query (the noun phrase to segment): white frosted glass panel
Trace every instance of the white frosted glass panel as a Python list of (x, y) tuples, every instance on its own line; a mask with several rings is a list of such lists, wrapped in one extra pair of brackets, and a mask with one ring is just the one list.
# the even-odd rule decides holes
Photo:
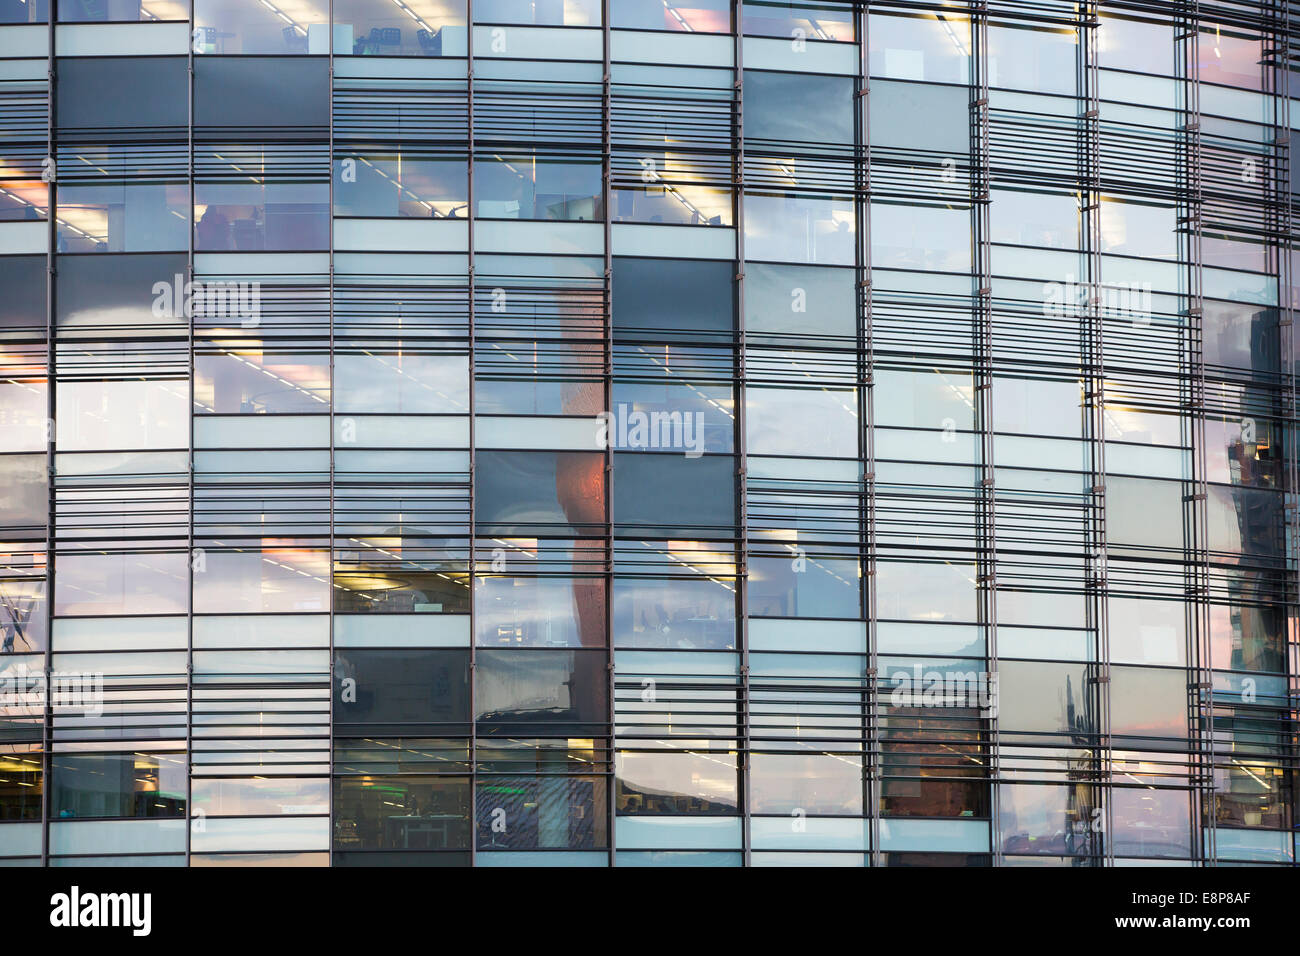
[(1041, 591), (999, 590), (997, 601), (998, 624), (1047, 627), (1085, 627), (1086, 602), (1083, 594), (1060, 594)]
[(476, 26), (473, 32), (474, 54), (476, 58), (500, 57), (561, 60), (600, 60), (602, 56), (602, 35), (600, 30), (577, 28), (541, 28), (517, 26)]
[(604, 227), (598, 223), (530, 221), (484, 221), (475, 224), (475, 251), (480, 253), (489, 252), (512, 253), (536, 253), (558, 255), (589, 255), (604, 254)]
[(328, 649), (302, 649), (298, 650), (249, 651), (245, 650), (217, 651), (197, 651), (192, 655), (195, 677), (202, 674), (239, 675), (278, 674), (282, 675), (323, 674), (329, 670), (330, 662)]
[(984, 656), (984, 640), (978, 626), (957, 624), (949, 625), (881, 621), (877, 625), (878, 654), (926, 654), (956, 656)]
[(0, 824), (0, 856), (23, 856), (41, 853), (42, 835), (42, 823), (10, 823)]
[(220, 276), (233, 275), (301, 275), (327, 277), (329, 273), (329, 253), (198, 253), (194, 256), (196, 277), (201, 278), (210, 275)]
[(468, 451), (351, 451), (335, 449), (335, 469), (338, 474), (419, 474), (438, 475), (467, 474), (469, 466)]
[[(1088, 661), (1093, 659), (1093, 638), (1087, 631), (1052, 630), (1041, 628), (1022, 628), (1004, 625), (999, 619), (998, 638), (998, 652), (1001, 659), (1013, 658)], [(1001, 607), (999, 603), (999, 618), (1001, 618)]]
[(231, 615), (227, 616), (196, 616), (193, 622), (193, 643), (195, 648), (257, 648), (329, 646), (329, 619), (327, 615)]
[[(45, 254), (48, 250), (49, 232), (47, 222), (9, 222), (0, 224), (0, 254)], [(1, 37), (4, 30), (0, 30)]]
[(755, 867), (842, 867), (859, 868), (867, 865), (867, 860), (864, 854), (849, 852), (755, 852), (751, 854), (750, 866)]
[(48, 27), (44, 25), (14, 25), (0, 27), (0, 57), (8, 58), (27, 57), (38, 57), (44, 60), (48, 55)]
[(1087, 470), (1088, 450), (1086, 443), (1078, 441), (1033, 437), (1024, 437), (999, 435), (994, 438), (994, 459), (1000, 467), (1044, 468), (1077, 471)]
[[(0, 80), (23, 79), (37, 79), (43, 81), (47, 78), (48, 65), (38, 60), (11, 60), (0, 64)], [(0, 31), (0, 37), (7, 35), (6, 31), (14, 28), (4, 26)], [(44, 32), (46, 28), (42, 26), (38, 29)]]
[[(1112, 287), (1127, 287), (1143, 291), (1177, 293), (1183, 286), (1182, 267), (1173, 262), (1164, 262), (1148, 258), (1134, 258), (1107, 255), (1103, 256), (1102, 273), (1105, 285)], [(1210, 269), (1206, 269), (1207, 296), (1211, 295), (1208, 286)]]
[(765, 618), (751, 618), (748, 627), (750, 651), (810, 651), (860, 654), (866, 652), (866, 622), (844, 621), (789, 620)]
[(860, 462), (848, 460), (809, 460), (805, 459), (755, 456), (748, 459), (748, 472), (751, 477), (825, 481), (856, 481), (862, 472)]
[[(1177, 109), (1179, 89), (1178, 82), (1171, 78), (1141, 75), (1133, 73), (1119, 73), (1102, 69), (1099, 78), (1099, 93), (1103, 100), (1138, 104), (1169, 110)], [(1210, 87), (1205, 85), (1201, 87), (1203, 99)], [(1107, 109), (1107, 118), (1113, 118)]]
[(1191, 477), (1191, 457), (1189, 451), (1182, 449), (1107, 442), (1106, 447), (1106, 468), (1108, 473), (1136, 475), (1159, 478), (1182, 479)]
[(593, 418), (497, 417), (481, 416), (475, 422), (475, 445), (481, 448), (590, 450), (604, 447), (596, 442), (599, 435), (599, 422)]
[(329, 446), (329, 416), (282, 416), (248, 415), (244, 416), (196, 416), (194, 422), (194, 440), (196, 448), (268, 448)]
[(188, 642), (186, 618), (180, 617), (110, 617), (106, 618), (66, 618), (53, 621), (53, 647), (56, 652), (185, 648)]
[(244, 850), (275, 851), (298, 850), (327, 850), (330, 829), (328, 816), (295, 818), (277, 817), (262, 819), (233, 819), (207, 818), (204, 831), (192, 834), (191, 852), (239, 851)]
[(793, 814), (783, 818), (753, 817), (750, 824), (751, 844), (754, 849), (858, 850), (869, 850), (870, 838), (865, 819), (826, 819)]
[(797, 46), (788, 39), (746, 37), (743, 42), (743, 62), (746, 70), (770, 70), (790, 72), (809, 72), (827, 74), (856, 75), (859, 65), (859, 52), (856, 43), (830, 43), (808, 40)]
[(133, 676), (184, 674), (187, 669), (187, 653), (183, 650), (145, 654), (76, 653), (53, 654), (52, 659), (53, 670), (69, 674), (97, 674), (102, 673), (114, 676)]
[(1107, 602), (1111, 660), (1116, 663), (1184, 666), (1186, 658), (1186, 608), (1182, 601), (1145, 600), (1112, 596)]
[(184, 852), (186, 836), (186, 821), (182, 818), (161, 820), (69, 821), (52, 821), (50, 825), (50, 850), (52, 854), (66, 855), (70, 854)]
[(1077, 252), (1054, 250), (1030, 249), (1000, 245), (992, 245), (990, 251), (991, 272), (995, 275), (1028, 278), (1038, 277), (1046, 280), (1063, 282), (1066, 277), (1080, 275), (1080, 257)]
[(723, 227), (622, 224), (616, 223), (611, 226), (612, 254), (619, 256), (631, 256), (718, 259), (734, 259), (736, 254), (736, 236), (734, 228)]
[(501, 852), (480, 850), (475, 861), (477, 867), (601, 867), (608, 866), (608, 854), (603, 852)]
[(376, 219), (372, 220), (336, 218), (334, 223), (335, 249), (354, 251), (379, 250), (399, 250), (406, 252), (421, 250), (455, 251), (468, 249), (468, 225), (462, 221), (410, 219)]
[(462, 25), (447, 24), (441, 28), (442, 57), (407, 57), (343, 56), (336, 58), (332, 67), (335, 77), (374, 78), (403, 78), (422, 79), (445, 78), (465, 78), (466, 64), (449, 58), (466, 56), (466, 28)]
[(739, 674), (739, 656), (732, 652), (708, 652), (620, 651), (615, 653), (615, 670), (622, 675), (664, 675), (679, 674), (733, 676)]
[(750, 669), (752, 674), (765, 676), (777, 680), (784, 678), (804, 679), (833, 678), (848, 680), (855, 680), (864, 676), (866, 669), (866, 660), (864, 656), (851, 654), (789, 654), (755, 653), (750, 656)]
[[(1200, 108), (1203, 113), (1243, 121), (1236, 128), (1246, 131), (1245, 123), (1256, 124), (1263, 126), (1271, 125), (1273, 114), (1273, 97), (1259, 92), (1227, 87), (1203, 82), (1200, 86)], [(1259, 129), (1259, 141), (1263, 141), (1264, 129)]]
[(1266, 305), (1276, 305), (1278, 301), (1278, 287), (1276, 278), (1249, 273), (1210, 268), (1205, 268), (1203, 272), (1204, 278), (1204, 293), (1207, 298), (1222, 299)]
[(741, 822), (739, 818), (663, 818), (620, 816), (615, 821), (616, 846), (625, 849), (739, 849), (741, 844)]
[(50, 860), (50, 867), (104, 867), (135, 868), (139, 867), (152, 868), (185, 868), (186, 859), (183, 853), (174, 854), (143, 856), (120, 855), (116, 856), (82, 856), (55, 858)]
[(977, 448), (974, 436), (957, 432), (942, 433), (937, 431), (926, 432), (878, 427), (875, 431), (876, 454), (878, 460), (941, 462), (957, 464), (972, 463), (977, 459)]
[(190, 31), (187, 22), (174, 23), (114, 23), (57, 25), (55, 39), (56, 56), (187, 55), (190, 44)]
[(353, 415), (335, 416), (335, 446), (341, 448), (349, 447), (427, 448), (467, 446), (469, 439), (468, 416), (404, 416), (400, 417)]
[(881, 850), (887, 852), (912, 851), (931, 851), (981, 853), (989, 852), (989, 826), (986, 821), (969, 820), (881, 819), (880, 824)]
[(873, 288), (878, 291), (903, 292), (922, 294), (928, 296), (943, 294), (969, 296), (972, 292), (972, 281), (970, 276), (934, 274), (924, 274), (908, 271), (897, 271), (893, 269), (881, 268), (877, 265), (872, 271)]
[(742, 855), (738, 853), (718, 851), (619, 851), (616, 855), (618, 867), (671, 867), (675, 866), (698, 867), (741, 867), (743, 863)]
[(335, 254), (335, 275), (351, 275), (379, 277), (378, 281), (387, 283), (390, 276), (426, 275), (431, 276), (454, 276), (465, 273), (468, 267), (468, 258), (466, 253), (391, 253), (344, 252)]
[(468, 647), (470, 643), (470, 620), (468, 615), (438, 614), (404, 615), (374, 614), (336, 615), (334, 621), (335, 647)]
[(133, 452), (81, 453), (56, 456), (56, 472), (61, 476), (165, 475), (183, 475), (188, 472), (188, 453), (184, 451), (170, 452)]
[(733, 41), (729, 36), (675, 35), (653, 32), (614, 30), (611, 34), (611, 59), (618, 61), (678, 65), (730, 67), (733, 61)]

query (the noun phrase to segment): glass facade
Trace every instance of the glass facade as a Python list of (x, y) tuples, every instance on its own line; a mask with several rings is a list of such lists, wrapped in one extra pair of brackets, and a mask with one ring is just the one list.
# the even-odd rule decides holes
[(957, 866), (1294, 865), (1300, 668), (1296, 338), (1300, 107), (1300, 2), (614, 0), (0, 0), (0, 864), (59, 866)]

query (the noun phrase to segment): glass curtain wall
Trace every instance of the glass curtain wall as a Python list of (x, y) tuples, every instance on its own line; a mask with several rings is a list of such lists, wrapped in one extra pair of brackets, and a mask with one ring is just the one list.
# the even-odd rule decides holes
[(1295, 173), (1300, 3), (865, 2), (745, 0), (29, 0), (0, 4), (0, 769), (0, 863), (7, 865), (236, 866), (1282, 865), (1295, 864), (1297, 552)]

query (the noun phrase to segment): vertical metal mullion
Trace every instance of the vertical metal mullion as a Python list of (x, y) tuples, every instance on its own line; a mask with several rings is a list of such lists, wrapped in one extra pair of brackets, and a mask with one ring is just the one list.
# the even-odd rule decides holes
[[(603, 393), (605, 411), (612, 410), (613, 363), (612, 286), (612, 155), (611, 103), (612, 87), (610, 0), (602, 0), (602, 190), (604, 250), (604, 306)], [(608, 750), (606, 755), (608, 860), (610, 867), (617, 865), (616, 842), (617, 781), (616, 770), (616, 682), (612, 609), (614, 582), (614, 550), (615, 546), (613, 504), (613, 441), (607, 441), (604, 451), (606, 529), (606, 562), (604, 607), (607, 650)]]
[(856, 200), (858, 233), (855, 307), (862, 313), (855, 317), (857, 367), (859, 460), (862, 473), (859, 502), (860, 552), (864, 584), (863, 607), (866, 624), (868, 663), (865, 679), (865, 723), (862, 748), (865, 811), (868, 816), (870, 861), (873, 868), (882, 865), (880, 812), (883, 783), (881, 760), (879, 697), (879, 662), (877, 633), (876, 544), (876, 486), (874, 440), (874, 364), (871, 265), (871, 185), (869, 15), (865, 2), (856, 9), (859, 68), (856, 120), (855, 175), (858, 193)]
[(335, 506), (336, 433), (335, 428), (335, 233), (334, 201), (335, 179), (334, 100), (334, 0), (329, 0), (327, 27), (328, 49), (329, 116), (328, 155), (329, 250), (328, 255), (329, 367), (329, 536), (327, 545), (329, 592), (328, 640), (329, 644), (328, 668), (329, 698), (327, 739), (329, 831), (328, 858), (330, 867), (334, 866), (334, 843), (335, 743), (334, 739), (335, 657)]
[[(189, 383), (187, 477), (188, 489), (187, 538), (188, 542), (187, 647), (186, 685), (187, 689), (186, 723), (187, 727), (186, 750), (186, 866), (191, 866), (193, 823), (193, 735), (194, 727), (193, 712), (194, 658), (193, 649), (195, 546), (195, 430), (194, 399), (195, 395), (194, 316), (192, 306), (184, 309), (186, 316)], [(187, 51), (187, 188), (189, 197), (186, 277), (192, 288), (195, 274), (195, 230), (194, 92), (194, 13), (191, 5)], [(183, 303), (191, 302), (186, 289), (180, 289), (179, 294)]]
[(57, 171), (55, 30), (58, 0), (50, 0), (48, 8), (47, 45), (47, 250), (46, 277), (46, 378), (47, 382), (46, 453), (47, 504), (45, 550), (45, 648), (42, 675), (42, 775), (41, 861), (43, 866), (49, 866), (49, 852), (53, 727), (51, 684), (54, 602), (56, 527), (55, 439), (57, 358), (55, 309), (57, 256)]
[[(994, 436), (992, 388), (993, 383), (992, 320), (989, 219), (990, 189), (988, 50), (988, 5), (986, 0), (971, 0), (973, 95), (971, 103), (971, 196), (973, 219), (972, 241), (975, 288), (975, 342), (976, 418), (981, 444), (981, 475), (977, 498), (976, 563), (979, 623), (984, 627), (989, 675), (998, 673), (996, 590), (997, 548), (996, 525)], [(999, 834), (999, 797), (1000, 735), (997, 717), (989, 716), (989, 772), (992, 858), (995, 866), (1003, 862)]]
[[(1272, 229), (1278, 279), (1279, 383), (1281, 408), (1278, 417), (1284, 457), (1284, 562), (1285, 572), (1287, 705), (1283, 713), (1279, 748), (1283, 753), (1284, 774), (1294, 774), (1296, 754), (1294, 729), (1300, 697), (1296, 668), (1300, 661), (1297, 644), (1297, 596), (1300, 592), (1297, 581), (1300, 522), (1297, 510), (1296, 377), (1291, 363), (1296, 343), (1292, 284), (1295, 280), (1291, 262), (1293, 249), (1291, 172), (1296, 158), (1291, 147), (1290, 76), (1290, 2), (1276, 0), (1268, 26), (1271, 49), (1265, 58), (1265, 89), (1272, 99), (1274, 136), (1267, 197), (1267, 228)], [(1293, 818), (1295, 794), (1287, 794)]]
[(477, 795), (476, 646), (476, 562), (475, 543), (476, 521), (476, 469), (475, 440), (476, 394), (475, 325), (475, 284), (474, 95), (474, 33), (473, 0), (466, 0), (466, 31), (467, 35), (466, 94), (467, 138), (466, 142), (467, 182), (467, 320), (469, 483), (468, 565), (468, 585), (470, 638), (469, 657), (469, 733), (467, 753), (470, 794), (470, 865), (475, 867), (477, 860)]
[[(1300, 704), (1300, 643), (1300, 611), (1297, 606), (1300, 601), (1300, 466), (1297, 433), (1300, 415), (1297, 405), (1297, 380), (1294, 358), (1297, 344), (1293, 284), (1296, 280), (1292, 260), (1294, 252), (1292, 171), (1297, 158), (1291, 146), (1291, 31), (1291, 2), (1280, 0), (1281, 19), (1277, 32), (1281, 63), (1273, 64), (1273, 76), (1281, 81), (1281, 89), (1274, 88), (1275, 122), (1282, 161), (1275, 177), (1282, 194), (1278, 207), (1280, 217), (1279, 282), (1280, 363), (1285, 391), (1283, 433), (1288, 436), (1283, 443), (1287, 478), (1284, 498), (1287, 523), (1286, 563), (1288, 705), (1287, 720), (1295, 728)], [(1290, 751), (1288, 771), (1294, 776), (1296, 772), (1296, 735), (1284, 728), (1284, 738)], [(1288, 794), (1293, 829), (1295, 824), (1297, 795), (1293, 790)]]
[[(1079, 88), (1084, 107), (1080, 132), (1079, 157), (1082, 239), (1085, 264), (1083, 283), (1086, 293), (1082, 318), (1082, 372), (1085, 394), (1085, 425), (1089, 456), (1089, 484), (1086, 490), (1084, 584), (1087, 622), (1095, 635), (1094, 688), (1087, 689), (1097, 704), (1098, 730), (1095, 767), (1094, 805), (1100, 799), (1105, 821), (1099, 835), (1089, 819), (1089, 840), (1095, 854), (1113, 866), (1113, 803), (1110, 786), (1113, 774), (1110, 711), (1110, 661), (1107, 598), (1105, 419), (1106, 378), (1105, 367), (1105, 318), (1102, 301), (1099, 59), (1099, 0), (1088, 0), (1079, 19), (1080, 60), (1078, 64)], [(1100, 854), (1094, 848), (1100, 838)]]
[(1184, 101), (1182, 107), (1182, 180), (1179, 187), (1186, 241), (1188, 290), (1184, 341), (1186, 354), (1179, 369), (1192, 449), (1192, 485), (1184, 508), (1185, 568), (1189, 653), (1195, 676), (1188, 689), (1189, 717), (1193, 727), (1190, 744), (1192, 819), (1200, 821), (1192, 856), (1203, 864), (1212, 863), (1217, 854), (1213, 812), (1205, 813), (1207, 789), (1213, 787), (1213, 700), (1209, 623), (1209, 572), (1205, 538), (1208, 527), (1205, 433), (1205, 380), (1203, 354), (1202, 202), (1199, 69), (1199, 0), (1183, 0), (1178, 19)]
[(738, 803), (742, 825), (742, 863), (751, 866), (751, 816), (749, 802), (751, 773), (750, 676), (747, 600), (748, 563), (747, 508), (747, 461), (745, 404), (746, 352), (744, 282), (745, 270), (744, 216), (745, 161), (743, 119), (743, 55), (744, 39), (743, 0), (735, 0), (733, 5), (734, 95), (733, 111), (735, 163), (733, 179), (734, 228), (736, 237), (735, 376), (735, 478), (737, 485), (736, 529), (737, 612), (740, 644), (740, 728), (739, 754), (741, 777)]

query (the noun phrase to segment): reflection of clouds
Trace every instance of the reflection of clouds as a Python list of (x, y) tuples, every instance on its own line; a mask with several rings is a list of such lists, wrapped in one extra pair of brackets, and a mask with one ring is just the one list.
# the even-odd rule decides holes
[(149, 302), (144, 302), (135, 306), (114, 305), (110, 306), (89, 305), (66, 312), (61, 311), (58, 319), (59, 329), (82, 327), (118, 327), (165, 326), (179, 329), (188, 328), (188, 320), (183, 316), (175, 317), (154, 315)]

